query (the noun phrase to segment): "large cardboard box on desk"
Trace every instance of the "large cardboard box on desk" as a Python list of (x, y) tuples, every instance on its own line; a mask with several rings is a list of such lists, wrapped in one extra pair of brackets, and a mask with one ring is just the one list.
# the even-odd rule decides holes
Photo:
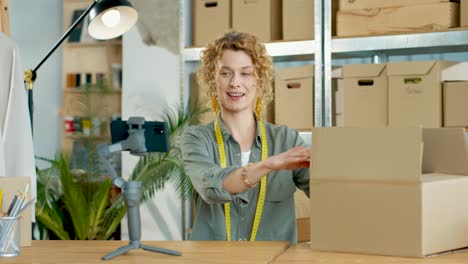
[[(3, 191), (3, 195), (4, 203), (5, 207), (9, 206), (15, 194), (19, 192), (23, 192), (28, 183), (31, 189), (30, 177), (0, 177), (0, 187)], [(34, 208), (32, 205), (22, 212), (21, 216), (20, 225), (20, 247), (31, 246), (32, 229), (31, 220), (32, 218), (31, 213)], [(28, 196), (28, 200), (32, 199), (31, 198), (31, 191), (29, 188)], [(4, 212), (9, 208), (3, 208)]]
[(282, 39), (282, 22), (281, 15), (282, 13), (280, 0), (250, 0), (246, 1), (242, 0), (240, 1), (234, 0), (232, 3), (232, 28), (238, 31), (250, 33), (258, 37), (263, 41), (269, 42), (269, 41)]
[(468, 127), (468, 82), (444, 82), (444, 127)]
[(219, 37), (224, 33), (231, 28), (231, 0), (193, 0), (193, 41), (195, 46), (204, 46)]
[(388, 126), (388, 108), (387, 104), (388, 100), (388, 85), (386, 64), (351, 64), (342, 66), (343, 90), (343, 113), (342, 111), (343, 126)]
[(310, 194), (314, 194), (311, 200), (311, 249), (318, 250), (399, 256), (420, 257), (461, 248), (468, 246), (468, 211), (466, 207), (468, 200), (468, 144), (461, 128), (424, 129), (420, 128), (318, 128), (313, 130), (312, 152), (314, 153), (314, 161), (311, 165)]
[(409, 62), (391, 62), (387, 63), (388, 84), (388, 94), (389, 98), (388, 107), (388, 120), (390, 126), (409, 126), (442, 127), (442, 82), (447, 81), (463, 81), (468, 80), (468, 76), (466, 73), (468, 70), (468, 63), (464, 62), (436, 61), (413, 61)]
[(286, 125), (292, 128), (300, 130), (310, 130), (313, 126), (313, 78), (314, 68), (311, 64), (305, 66), (284, 68), (276, 70), (274, 94), (275, 94), (275, 123), (281, 125)]
[(445, 30), (454, 27), (458, 27), (460, 23), (459, 7), (459, 3), (451, 2), (441, 2), (439, 3), (434, 3), (383, 8), (370, 8), (366, 9), (338, 11), (337, 16), (337, 36), (352, 36), (373, 35), (396, 34), (410, 32)]

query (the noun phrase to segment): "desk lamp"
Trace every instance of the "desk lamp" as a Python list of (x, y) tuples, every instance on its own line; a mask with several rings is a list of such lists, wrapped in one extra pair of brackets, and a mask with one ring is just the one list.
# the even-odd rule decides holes
[(138, 18), (138, 13), (127, 0), (94, 0), (91, 4), (75, 22), (71, 26), (55, 44), (38, 64), (35, 68), (26, 70), (24, 75), (26, 88), (28, 92), (28, 104), (31, 127), (33, 130), (33, 84), (37, 76), (37, 71), (50, 56), (61, 44), (82, 21), (89, 14), (88, 18), (89, 22), (88, 30), (91, 37), (101, 40), (109, 39), (117, 37), (128, 31), (136, 22)]
[(160, 135), (164, 135), (167, 143), (161, 145), (156, 151), (161, 152), (166, 152), (168, 148), (167, 126), (165, 122), (163, 127), (159, 126), (155, 127), (145, 127), (145, 119), (142, 117), (130, 117), (127, 122), (128, 126), (128, 138), (110, 145), (104, 143), (98, 147), (98, 155), (101, 162), (109, 173), (113, 184), (123, 190), (124, 200), (127, 207), (127, 212), (129, 236), (129, 244), (109, 253), (102, 258), (108, 260), (117, 256), (125, 253), (133, 249), (139, 249), (178, 256), (182, 255), (180, 252), (172, 250), (145, 245), (141, 243), (141, 222), (139, 209), (141, 200), (141, 189), (142, 183), (139, 181), (126, 181), (122, 178), (118, 176), (114, 168), (109, 160), (113, 153), (129, 150), (132, 155), (142, 156), (148, 153), (146, 140), (152, 140), (151, 136), (145, 135), (145, 130), (150, 129), (157, 129), (157, 131), (150, 131)]

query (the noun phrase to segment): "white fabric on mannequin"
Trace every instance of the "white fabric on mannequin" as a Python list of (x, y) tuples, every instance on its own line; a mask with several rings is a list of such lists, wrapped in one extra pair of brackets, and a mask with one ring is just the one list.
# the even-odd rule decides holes
[[(30, 189), (31, 193), (31, 197), (36, 197), (36, 178), (34, 152), (32, 134), (28, 111), (27, 96), (27, 92), (24, 85), (23, 70), (21, 66), (18, 48), (14, 42), (7, 36), (0, 32), (0, 177), (5, 177), (31, 176), (31, 184)], [(34, 221), (34, 209), (32, 215)]]

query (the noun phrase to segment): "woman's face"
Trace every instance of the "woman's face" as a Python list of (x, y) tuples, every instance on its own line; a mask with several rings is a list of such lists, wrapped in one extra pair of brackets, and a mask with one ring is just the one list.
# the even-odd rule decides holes
[(216, 92), (223, 111), (232, 113), (247, 112), (253, 113), (253, 104), (257, 96), (257, 81), (255, 73), (255, 69), (250, 56), (243, 51), (225, 50), (218, 62), (218, 71), (216, 75)]

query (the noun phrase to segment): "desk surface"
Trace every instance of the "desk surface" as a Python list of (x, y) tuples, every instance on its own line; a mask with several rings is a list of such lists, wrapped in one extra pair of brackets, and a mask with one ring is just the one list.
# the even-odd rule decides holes
[(468, 264), (468, 251), (459, 251), (454, 253), (423, 258), (406, 258), (371, 255), (350, 254), (344, 253), (320, 252), (311, 250), (308, 243), (301, 243), (290, 248), (271, 263), (276, 264), (309, 264), (318, 263), (322, 264), (331, 263), (348, 263), (371, 264), (443, 264)]
[(72, 264), (79, 263), (107, 263), (111, 264), (124, 263), (182, 263), (186, 264), (201, 263), (269, 263), (288, 248), (290, 242), (238, 242), (210, 241), (145, 241), (143, 244), (171, 249), (182, 252), (183, 256), (173, 256), (141, 250), (132, 250), (127, 254), (119, 256), (108, 261), (101, 260), (102, 256), (119, 248), (128, 244), (128, 241), (78, 241), (74, 240), (64, 241), (55, 240), (53, 241), (32, 241), (32, 247), (26, 247), (21, 249), (21, 256), (12, 258), (0, 258), (0, 263), (35, 263), (33, 264), (60, 263)]

